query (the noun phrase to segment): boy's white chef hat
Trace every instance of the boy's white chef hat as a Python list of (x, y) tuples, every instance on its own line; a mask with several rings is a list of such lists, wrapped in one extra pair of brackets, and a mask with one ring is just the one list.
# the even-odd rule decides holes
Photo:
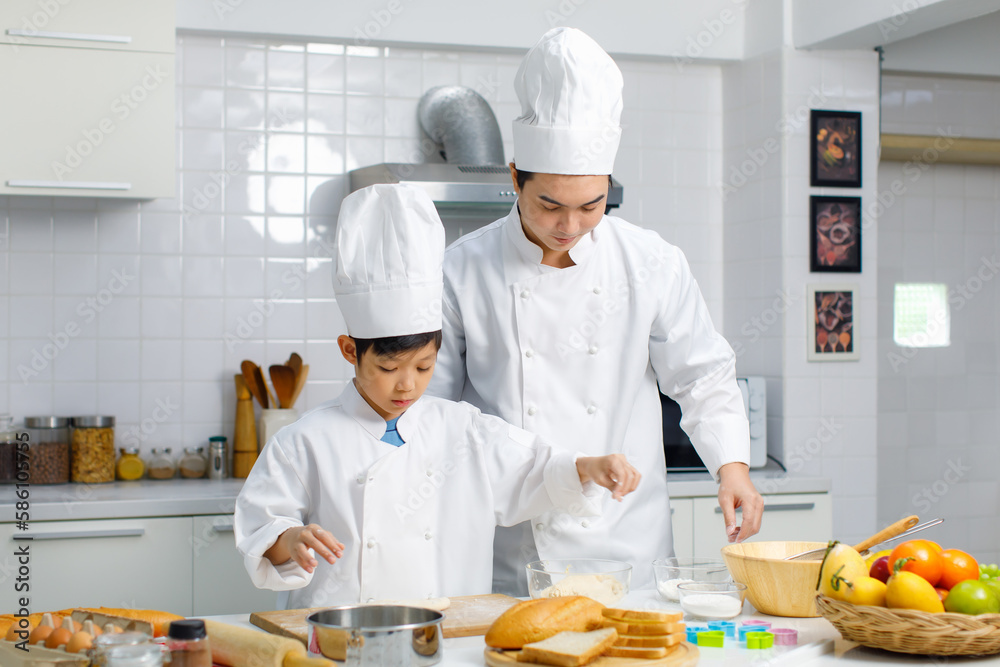
[(353, 192), (342, 201), (336, 233), (336, 274), (334, 278), (334, 291), (351, 337), (368, 339), (431, 332), (441, 329), (442, 266), (445, 244), (444, 229), (433, 202), (420, 187), (402, 184), (378, 184)]
[(522, 113), (513, 123), (514, 160), (518, 169), (533, 172), (578, 175), (611, 175), (620, 140), (623, 78), (615, 62), (593, 39), (578, 29), (559, 27), (548, 31), (527, 53), (515, 75), (515, 89), (522, 106)]

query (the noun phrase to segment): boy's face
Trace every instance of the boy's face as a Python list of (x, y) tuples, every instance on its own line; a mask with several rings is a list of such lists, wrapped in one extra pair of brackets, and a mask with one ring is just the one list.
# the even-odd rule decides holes
[(337, 339), (343, 355), (348, 362), (355, 366), (356, 372), (355, 383), (360, 393), (377, 413), (384, 419), (389, 420), (400, 416), (424, 393), (432, 377), (438, 350), (433, 341), (421, 348), (390, 357), (376, 355), (372, 349), (367, 350), (358, 360), (355, 342), (348, 336), (342, 335)]

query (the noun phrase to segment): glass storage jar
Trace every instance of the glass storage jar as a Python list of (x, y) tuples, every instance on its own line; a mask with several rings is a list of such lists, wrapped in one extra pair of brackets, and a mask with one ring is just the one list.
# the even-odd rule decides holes
[(13, 428), (13, 417), (9, 415), (0, 415), (0, 484), (16, 483), (17, 465), (17, 435)]
[(33, 484), (58, 484), (70, 481), (70, 420), (64, 417), (44, 416), (44, 417), (25, 417), (25, 431), (28, 437), (28, 483)]
[(201, 478), (205, 477), (207, 466), (207, 459), (204, 454), (204, 449), (201, 447), (185, 447), (184, 454), (180, 461), (179, 466), (181, 477), (188, 478)]
[(141, 479), (145, 471), (145, 464), (139, 456), (139, 450), (136, 446), (135, 447), (120, 448), (120, 456), (116, 465), (116, 470), (118, 479), (126, 481), (132, 481)]
[(83, 416), (72, 418), (72, 481), (84, 483), (104, 483), (114, 481), (115, 473), (114, 426), (115, 418), (111, 416)]
[(171, 454), (171, 448), (153, 448), (147, 466), (148, 470), (147, 474), (150, 479), (162, 480), (171, 479), (175, 476), (176, 470), (176, 465)]

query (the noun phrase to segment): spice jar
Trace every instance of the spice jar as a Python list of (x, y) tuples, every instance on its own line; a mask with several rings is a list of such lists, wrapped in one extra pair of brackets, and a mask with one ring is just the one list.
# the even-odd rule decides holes
[(170, 667), (213, 667), (212, 656), (206, 631), (204, 621), (195, 619), (187, 619), (171, 622), (168, 631), (168, 646), (170, 650)]
[(7, 484), (16, 482), (17, 466), (17, 435), (13, 428), (13, 417), (9, 415), (0, 415), (0, 483)]
[(33, 484), (58, 484), (70, 481), (70, 443), (69, 422), (67, 418), (46, 416), (48, 417), (25, 417), (25, 428), (28, 438), (28, 483)]
[(184, 456), (180, 459), (179, 468), (181, 476), (185, 478), (204, 478), (207, 467), (207, 461), (202, 447), (188, 447), (184, 449)]
[(139, 449), (136, 447), (120, 448), (120, 456), (116, 465), (116, 470), (118, 479), (128, 481), (134, 481), (142, 478), (145, 470), (145, 464), (139, 456)]
[(208, 477), (212, 479), (226, 479), (229, 475), (229, 469), (227, 451), (227, 440), (225, 436), (211, 436), (209, 440)]
[(85, 416), (72, 418), (72, 481), (83, 483), (102, 483), (114, 481), (115, 475), (114, 427), (115, 418), (111, 416)]
[(169, 448), (153, 448), (151, 451), (151, 456), (148, 462), (148, 477), (151, 479), (162, 480), (171, 479), (175, 476), (176, 470), (176, 466), (171, 454), (172, 450)]

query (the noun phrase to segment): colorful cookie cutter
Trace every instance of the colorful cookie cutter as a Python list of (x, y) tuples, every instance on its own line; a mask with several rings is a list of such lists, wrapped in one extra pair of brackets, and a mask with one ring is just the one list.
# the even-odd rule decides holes
[(697, 635), (697, 645), (700, 647), (724, 647), (725, 633), (723, 630), (709, 630), (700, 632)]
[(766, 631), (766, 629), (759, 625), (743, 625), (738, 628), (738, 640), (742, 642), (746, 641), (746, 634), (753, 632), (759, 632)]
[(773, 647), (775, 640), (775, 636), (770, 632), (762, 631), (764, 632), (750, 632), (746, 633), (746, 643), (748, 649), (767, 649)]
[(774, 643), (777, 645), (797, 645), (797, 631), (793, 629), (783, 628), (778, 628), (770, 630), (774, 637)]
[(707, 626), (690, 626), (689, 624), (686, 628), (687, 641), (692, 644), (697, 644), (697, 636), (699, 632), (704, 632), (708, 630)]
[(755, 626), (762, 627), (770, 629), (772, 624), (768, 621), (751, 619), (743, 622), (742, 625), (745, 626)]
[(710, 630), (719, 630), (724, 631), (726, 636), (736, 638), (736, 623), (732, 621), (715, 620), (707, 622)]

